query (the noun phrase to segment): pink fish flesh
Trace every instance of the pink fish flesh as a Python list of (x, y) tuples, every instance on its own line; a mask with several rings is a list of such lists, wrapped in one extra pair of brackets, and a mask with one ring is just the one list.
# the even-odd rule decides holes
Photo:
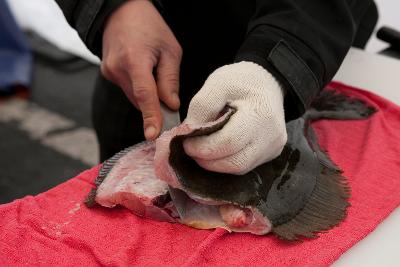
[[(144, 142), (122, 151), (103, 165), (104, 177), (97, 189), (94, 201), (102, 206), (111, 208), (120, 205), (126, 207), (137, 215), (161, 221), (177, 222), (201, 229), (208, 229), (220, 227), (234, 232), (250, 232), (256, 234), (267, 234), (271, 228), (271, 223), (256, 210), (249, 207), (241, 207), (232, 203), (227, 203), (204, 198), (185, 190), (177, 178), (175, 172), (169, 163), (170, 150), (169, 146), (171, 141), (174, 137), (189, 134), (197, 130), (219, 124), (231, 115), (227, 113), (219, 119), (213, 122), (197, 126), (189, 125), (184, 122), (179, 126), (165, 132), (154, 142)], [(186, 196), (179, 203), (172, 201), (169, 192), (169, 186), (180, 190)], [(183, 214), (177, 212), (176, 205), (178, 205)]]

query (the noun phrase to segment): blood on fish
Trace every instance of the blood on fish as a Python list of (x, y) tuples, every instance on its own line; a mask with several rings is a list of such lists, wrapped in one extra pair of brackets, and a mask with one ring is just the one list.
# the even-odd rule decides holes
[(236, 228), (240, 228), (244, 227), (248, 225), (252, 222), (252, 214), (250, 210), (241, 208), (234, 205), (228, 204), (226, 205), (222, 205), (219, 207), (219, 211), (222, 219), (229, 227)]

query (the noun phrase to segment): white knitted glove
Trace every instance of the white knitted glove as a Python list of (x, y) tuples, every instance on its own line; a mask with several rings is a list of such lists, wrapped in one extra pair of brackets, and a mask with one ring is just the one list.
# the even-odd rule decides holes
[(190, 103), (186, 122), (190, 124), (198, 124), (215, 120), (227, 104), (237, 110), (222, 129), (208, 136), (195, 137), (187, 139), (184, 143), (184, 148), (187, 154), (196, 160), (199, 165), (208, 170), (234, 174), (243, 174), (248, 172), (263, 163), (272, 160), (280, 154), (287, 140), (283, 104), (283, 93), (281, 87), (272, 75), (262, 67), (254, 63), (248, 62), (242, 62), (220, 67), (210, 75), (201, 89), (193, 98)]

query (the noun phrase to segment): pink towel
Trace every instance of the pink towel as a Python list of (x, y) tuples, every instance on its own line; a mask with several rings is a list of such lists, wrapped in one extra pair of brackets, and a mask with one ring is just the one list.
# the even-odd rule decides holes
[(322, 145), (338, 165), (342, 167), (349, 180), (352, 190), (351, 204), (346, 220), (337, 227), (323, 234), (318, 238), (300, 243), (289, 243), (282, 241), (271, 235), (263, 236), (256, 236), (248, 234), (230, 234), (220, 229), (213, 231), (192, 229), (183, 225), (158, 222), (140, 218), (122, 208), (110, 209), (102, 208), (88, 209), (81, 203), (92, 186), (98, 171), (98, 167), (89, 170), (49, 191), (34, 197), (31, 196), (0, 206), (0, 266), (95, 266), (99, 265), (114, 266), (140, 265), (145, 266), (328, 266), (348, 249), (368, 234), (400, 204), (400, 107), (368, 92), (333, 83), (333, 87), (347, 94), (361, 98), (377, 108), (378, 112), (369, 119), (362, 121), (320, 121), (314, 124)]

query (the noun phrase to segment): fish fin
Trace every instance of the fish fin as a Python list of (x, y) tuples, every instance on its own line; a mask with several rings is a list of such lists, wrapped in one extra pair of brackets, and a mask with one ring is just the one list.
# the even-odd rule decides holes
[(376, 112), (376, 109), (360, 99), (348, 96), (331, 89), (325, 89), (314, 99), (311, 105), (311, 108), (306, 112), (305, 117), (312, 120), (323, 119), (339, 119), (343, 120), (362, 119), (367, 118)]
[(325, 151), (321, 148), (319, 144), (318, 139), (313, 128), (308, 125), (306, 128), (305, 134), (308, 142), (311, 147), (312, 150), (316, 153), (319, 160), (321, 164), (325, 167), (337, 172), (342, 172), (340, 168), (331, 160), (326, 151)]
[(138, 145), (134, 145), (134, 146), (129, 147), (119, 152), (109, 159), (105, 161), (99, 171), (99, 173), (95, 180), (95, 187), (91, 189), (91, 190), (86, 198), (84, 202), (87, 207), (92, 207), (96, 204), (95, 200), (98, 188), (107, 176), (117, 161)]
[(332, 89), (325, 89), (315, 98), (311, 105), (311, 109), (304, 115), (305, 119), (305, 131), (304, 133), (311, 147), (318, 157), (322, 165), (337, 172), (341, 172), (340, 168), (331, 160), (326, 152), (319, 145), (317, 137), (313, 129), (310, 124), (313, 120), (324, 119), (340, 119), (344, 120), (357, 119), (363, 119), (368, 117), (375, 113), (376, 109), (368, 105), (362, 100), (347, 96)]
[(280, 238), (286, 240), (293, 241), (300, 240), (300, 238), (316, 238), (319, 232), (327, 231), (340, 223), (346, 216), (346, 211), (349, 204), (348, 199), (350, 195), (350, 188), (347, 183), (346, 178), (339, 173), (333, 170), (324, 167), (321, 173), (317, 178), (316, 185), (308, 201), (304, 207), (294, 218), (287, 222), (277, 226), (272, 229), (272, 232)]

